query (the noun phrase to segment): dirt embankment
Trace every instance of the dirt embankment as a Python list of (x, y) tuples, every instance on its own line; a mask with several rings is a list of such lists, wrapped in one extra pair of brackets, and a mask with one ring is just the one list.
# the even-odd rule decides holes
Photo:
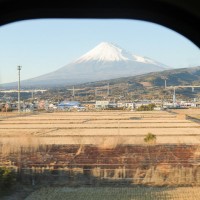
[(19, 175), (24, 182), (31, 184), (37, 184), (46, 182), (53, 184), (66, 184), (70, 185), (77, 184), (111, 184), (117, 184), (124, 182), (127, 184), (172, 185), (200, 185), (200, 150), (198, 146), (194, 145), (119, 145), (114, 148), (103, 148), (92, 145), (48, 145), (37, 149), (37, 151), (32, 151), (25, 148), (21, 149), (21, 153), (13, 153), (3, 157), (0, 153), (1, 161), (8, 165), (15, 167)]

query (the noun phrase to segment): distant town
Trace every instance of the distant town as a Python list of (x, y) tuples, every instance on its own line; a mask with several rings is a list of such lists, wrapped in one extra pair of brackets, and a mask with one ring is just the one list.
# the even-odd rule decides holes
[(97, 89), (94, 89), (94, 93), (92, 96), (91, 92), (87, 97), (87, 94), (83, 93), (78, 94), (75, 88), (69, 89), (65, 91), (64, 89), (59, 92), (55, 93), (52, 91), (44, 89), (22, 90), (20, 92), (21, 98), (19, 103), (18, 98), (18, 90), (0, 90), (0, 110), (3, 112), (12, 112), (17, 111), (24, 112), (45, 111), (49, 112), (64, 111), (89, 111), (112, 110), (116, 110), (143, 111), (154, 110), (177, 109), (196, 108), (200, 108), (200, 103), (199, 99), (194, 98), (189, 100), (180, 99), (176, 99), (175, 93), (172, 94), (171, 99), (169, 97), (167, 100), (159, 99), (131, 99), (129, 93), (126, 95), (115, 95), (111, 94), (111, 91), (109, 85), (98, 93)]
[[(18, 111), (26, 113), (26, 112), (43, 111), (53, 112), (60, 111), (89, 111), (112, 110), (120, 110), (137, 111), (173, 109), (200, 108), (200, 78), (199, 80), (200, 67), (194, 67), (192, 68), (187, 68), (167, 70), (159, 72), (153, 72), (141, 75), (118, 78), (78, 84), (70, 85), (66, 82), (62, 85), (46, 86), (44, 84), (37, 87), (33, 85), (29, 87), (25, 82), (21, 81), (21, 87), (19, 87), (19, 79), (17, 88), (17, 81), (13, 87), (2, 85), (0, 87), (0, 110), (3, 112), (11, 112)], [(18, 66), (19, 78), (20, 80), (20, 66)]]

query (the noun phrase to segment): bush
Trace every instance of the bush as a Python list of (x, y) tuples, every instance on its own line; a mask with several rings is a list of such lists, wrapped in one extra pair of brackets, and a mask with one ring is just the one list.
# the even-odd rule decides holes
[(6, 189), (8, 189), (14, 184), (16, 180), (16, 176), (14, 172), (9, 169), (2, 167), (0, 167), (0, 191), (2, 191)]
[(143, 105), (138, 108), (137, 107), (137, 111), (150, 111), (154, 110), (155, 106), (156, 108), (155, 104), (151, 104), (147, 105)]
[(153, 133), (149, 133), (145, 136), (144, 141), (147, 143), (151, 143), (152, 144), (156, 143), (156, 135), (152, 134)]

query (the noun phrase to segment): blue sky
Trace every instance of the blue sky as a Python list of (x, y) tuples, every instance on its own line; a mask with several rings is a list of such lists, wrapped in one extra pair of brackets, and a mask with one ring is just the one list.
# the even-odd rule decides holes
[(137, 55), (146, 56), (174, 68), (200, 66), (200, 50), (194, 44), (184, 37), (177, 33), (169, 29), (162, 26), (147, 22), (132, 20), (98, 20), (92, 19), (88, 20), (80, 19), (50, 19), (42, 20), (35, 20), (23, 21), (6, 25), (0, 28), (0, 83), (17, 81), (17, 66), (22, 65), (21, 78), (23, 80), (35, 77), (55, 70), (68, 64), (87, 52), (102, 42), (112, 42), (117, 44), (123, 48)]

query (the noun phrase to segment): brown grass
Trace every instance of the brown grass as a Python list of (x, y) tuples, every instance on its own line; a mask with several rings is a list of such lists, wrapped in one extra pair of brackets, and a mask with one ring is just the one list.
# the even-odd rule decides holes
[(144, 138), (147, 133), (150, 132), (154, 133), (157, 137), (157, 143), (200, 143), (200, 124), (184, 119), (178, 119), (177, 115), (182, 114), (184, 115), (188, 113), (198, 113), (200, 109), (185, 109), (183, 110), (177, 110), (178, 114), (173, 114), (163, 111), (129, 112), (131, 111), (114, 111), (92, 112), (69, 112), (43, 113), (36, 115), (19, 116), (8, 118), (1, 118), (0, 125), (0, 143), (3, 144), (1, 148), (3, 152), (7, 152), (18, 151), (23, 146), (32, 148), (36, 148), (41, 144), (95, 144), (99, 146), (99, 148), (114, 148), (120, 144), (144, 144)]

